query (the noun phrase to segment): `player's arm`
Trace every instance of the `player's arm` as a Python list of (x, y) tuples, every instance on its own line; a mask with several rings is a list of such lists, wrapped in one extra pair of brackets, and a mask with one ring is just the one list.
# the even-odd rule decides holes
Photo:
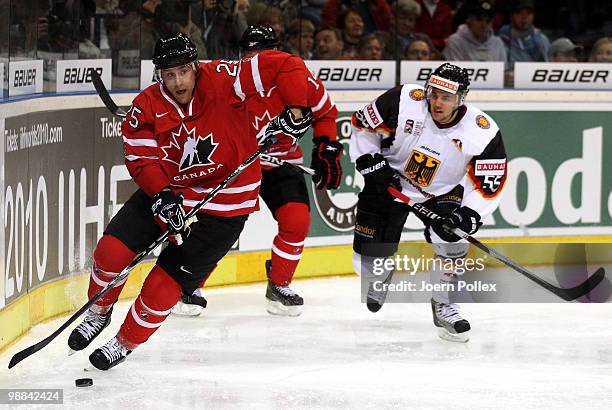
[(495, 136), (486, 147), (480, 155), (474, 156), (467, 166), (468, 171), (465, 183), (465, 190), (462, 205), (470, 208), (477, 212), (481, 217), (491, 214), (497, 207), (501, 199), (501, 194), (504, 187), (507, 174), (507, 162), (506, 153), (502, 138), (501, 132), (498, 131)]
[(374, 101), (354, 113), (351, 120), (352, 130), (352, 135), (350, 141), (349, 150), (351, 159), (354, 163), (359, 158), (367, 154), (373, 155), (377, 153), (381, 153), (382, 148), (391, 145), (394, 139), (399, 107), (399, 102), (401, 90), (401, 85), (389, 90), (380, 96)]
[(331, 100), (323, 84), (319, 79), (308, 78), (309, 100), (309, 104), (312, 108), (313, 116), (313, 146), (311, 166), (315, 171), (313, 178), (314, 183), (318, 189), (335, 189), (339, 187), (342, 174), (342, 170), (340, 160), (343, 151), (343, 147), (341, 143), (337, 141), (336, 130), (336, 122), (338, 115), (338, 110)]
[(160, 162), (158, 142), (154, 133), (154, 123), (151, 105), (146, 95), (140, 94), (134, 101), (122, 124), (122, 132), (126, 165), (130, 174), (138, 186), (148, 195), (152, 197), (170, 184), (171, 182), (162, 167)]

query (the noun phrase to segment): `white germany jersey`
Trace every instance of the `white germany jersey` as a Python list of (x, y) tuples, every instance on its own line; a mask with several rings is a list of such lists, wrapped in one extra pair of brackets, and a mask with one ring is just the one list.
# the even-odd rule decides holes
[(457, 117), (449, 124), (436, 124), (430, 115), (423, 87), (411, 83), (389, 90), (352, 116), (353, 133), (350, 143), (350, 155), (353, 162), (362, 155), (380, 153), (401, 176), (402, 192), (419, 203), (446, 194), (461, 183), (465, 189), (461, 206), (468, 206), (483, 216), (492, 213), (498, 205), (506, 175), (506, 156), (499, 128), (493, 119), (477, 108), (468, 104), (460, 107)]

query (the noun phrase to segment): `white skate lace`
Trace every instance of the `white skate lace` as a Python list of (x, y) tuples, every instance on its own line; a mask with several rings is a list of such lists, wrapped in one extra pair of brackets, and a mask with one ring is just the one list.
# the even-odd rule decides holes
[(126, 356), (128, 351), (115, 337), (99, 349), (109, 361), (110, 364), (117, 360), (121, 358)]
[(459, 310), (459, 306), (456, 304), (439, 304), (436, 310), (438, 317), (451, 324), (453, 324), (463, 319), (460, 314)]
[(76, 329), (88, 340), (96, 336), (96, 335), (103, 327), (105, 323), (106, 319), (104, 315), (101, 315), (88, 310), (85, 318), (83, 322)]
[(379, 290), (380, 291), (375, 290), (374, 285), (370, 283), (367, 294), (367, 297), (374, 300), (379, 303), (383, 301), (384, 300), (387, 293), (387, 291), (383, 289)]
[(296, 294), (292, 289), (287, 286), (282, 286), (274, 285), (277, 290), (282, 294), (288, 297), (295, 296)]

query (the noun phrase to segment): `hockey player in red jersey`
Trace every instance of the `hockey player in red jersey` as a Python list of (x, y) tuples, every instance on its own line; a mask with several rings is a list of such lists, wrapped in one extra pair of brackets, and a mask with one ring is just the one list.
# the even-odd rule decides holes
[[(310, 111), (307, 107), (306, 83), (309, 74), (302, 60), (297, 57), (277, 51), (261, 52), (231, 66), (220, 60), (205, 64), (198, 63), (196, 47), (183, 33), (158, 40), (153, 61), (158, 82), (147, 88), (136, 97), (122, 124), (125, 160), (129, 172), (140, 189), (130, 198), (108, 225), (93, 254), (93, 263), (88, 292), (89, 297), (99, 292), (141, 252), (166, 230), (170, 231), (170, 243), (162, 251), (116, 336), (89, 356), (90, 361), (97, 369), (106, 370), (121, 362), (138, 346), (143, 343), (160, 327), (183, 292), (190, 294), (199, 287), (237, 239), (249, 214), (258, 209), (258, 197), (261, 180), (261, 167), (256, 163), (246, 168), (227, 188), (223, 189), (190, 220), (185, 220), (185, 211), (192, 208), (251, 155), (258, 147), (257, 140), (249, 133), (246, 100), (249, 96), (276, 87), (286, 108), (270, 124), (267, 135), (282, 133), (298, 139), (306, 131), (310, 122)], [(83, 350), (110, 322), (112, 310), (124, 283), (120, 283), (91, 307), (82, 323), (73, 330), (67, 342), (72, 350)]]
[[(374, 283), (378, 281), (389, 283), (394, 269), (387, 269), (379, 275), (374, 275), (373, 266), (396, 252), (402, 229), (409, 213), (408, 207), (397, 201), (386, 190), (390, 184), (416, 202), (420, 202), (444, 218), (435, 224), (423, 218), (426, 239), (431, 242), (438, 260), (449, 260), (457, 267), (468, 252), (468, 243), (443, 228), (443, 224), (473, 234), (479, 229), (483, 217), (493, 212), (499, 203), (506, 176), (506, 155), (499, 128), (490, 116), (470, 104), (463, 104), (470, 85), (467, 70), (445, 62), (431, 74), (425, 86), (408, 84), (390, 89), (352, 117), (353, 134), (350, 143), (350, 155), (364, 179), (364, 190), (359, 194), (353, 247), (355, 268), (369, 284), (367, 307), (374, 312), (380, 309), (386, 297), (385, 288)], [(451, 300), (447, 291), (434, 292), (431, 301), (434, 323), (443, 339), (464, 342), (468, 340), (469, 322), (462, 317), (458, 305)], [(460, 270), (451, 271), (440, 269), (441, 264), (434, 264), (431, 273), (432, 284), (456, 283)]]
[[(267, 161), (262, 159), (263, 174), (260, 195), (272, 213), (278, 224), (278, 232), (273, 241), (270, 260), (266, 261), (265, 267), (268, 277), (266, 296), (268, 302), (267, 311), (274, 315), (296, 316), (300, 314), (304, 300), (289, 287), (301, 257), (305, 239), (310, 228), (309, 199), (304, 176), (289, 163), (303, 164), (302, 149), (294, 143), (294, 139), (286, 137), (274, 145), (262, 158), (273, 157)], [(313, 120), (313, 147), (311, 167), (315, 170), (314, 181), (318, 189), (335, 189), (339, 186), (342, 173), (340, 163), (343, 147), (336, 137), (336, 122), (338, 111), (328, 95), (323, 83), (317, 79), (309, 76), (307, 88), (307, 105), (312, 108)], [(251, 130), (261, 139), (266, 126), (272, 118), (282, 111), (283, 104), (277, 87), (265, 92), (261, 92), (255, 97), (248, 100)], [(273, 29), (265, 25), (249, 27), (243, 35), (240, 43), (242, 55), (251, 55), (262, 50), (277, 49), (279, 42)], [(172, 313), (193, 316), (199, 315), (203, 308), (199, 302), (189, 299), (203, 300), (198, 293), (188, 297), (184, 296)], [(279, 166), (274, 159), (281, 159), (285, 164)]]

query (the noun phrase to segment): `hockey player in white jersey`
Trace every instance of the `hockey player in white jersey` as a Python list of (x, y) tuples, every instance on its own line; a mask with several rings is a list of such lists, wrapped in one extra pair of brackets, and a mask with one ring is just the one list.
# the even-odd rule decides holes
[[(368, 309), (375, 312), (381, 308), (387, 293), (372, 286), (374, 279), (389, 283), (394, 270), (389, 270), (378, 276), (373, 276), (375, 259), (389, 257), (396, 252), (402, 230), (409, 213), (409, 208), (386, 192), (390, 184), (409, 197), (444, 217), (441, 223), (421, 218), (425, 224), (425, 238), (432, 244), (437, 258), (456, 261), (467, 256), (468, 243), (443, 228), (443, 224), (473, 234), (480, 228), (482, 218), (494, 211), (499, 203), (506, 176), (506, 155), (500, 131), (494, 120), (484, 112), (464, 102), (470, 86), (467, 70), (447, 62), (436, 69), (430, 76), (424, 87), (412, 83), (392, 88), (352, 116), (353, 131), (350, 143), (350, 157), (364, 178), (364, 189), (359, 195), (353, 245), (354, 251), (353, 261), (356, 271), (370, 282), (367, 300)], [(460, 313), (459, 306), (450, 299), (448, 292), (434, 292), (431, 301), (434, 323), (443, 339), (462, 342), (468, 341), (470, 324)], [(431, 275), (432, 283), (446, 283), (458, 280), (456, 272), (442, 270), (442, 264), (433, 264)]]

